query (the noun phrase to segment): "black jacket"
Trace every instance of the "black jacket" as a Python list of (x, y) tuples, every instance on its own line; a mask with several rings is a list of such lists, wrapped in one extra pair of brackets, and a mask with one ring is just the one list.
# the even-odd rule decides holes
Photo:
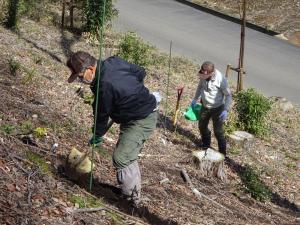
[[(99, 86), (98, 106), (96, 124), (96, 134), (102, 137), (105, 133), (109, 117), (116, 123), (125, 123), (134, 120), (144, 119), (151, 113), (152, 113), (156, 106), (156, 99), (143, 84), (143, 80), (146, 74), (144, 69), (136, 65), (127, 62), (119, 57), (113, 56), (101, 62), (101, 67)], [(95, 116), (98, 72), (100, 62), (98, 62), (96, 77), (91, 85), (91, 89), (94, 94), (95, 98), (93, 105), (94, 116)]]

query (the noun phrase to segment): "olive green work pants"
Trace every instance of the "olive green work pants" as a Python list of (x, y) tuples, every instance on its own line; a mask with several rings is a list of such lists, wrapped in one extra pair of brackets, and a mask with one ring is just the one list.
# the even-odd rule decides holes
[(122, 169), (128, 166), (138, 159), (138, 154), (140, 153), (144, 143), (150, 136), (156, 128), (157, 116), (157, 111), (150, 113), (146, 118), (139, 120), (131, 121), (127, 123), (120, 124), (120, 133), (116, 148), (113, 154), (113, 162), (114, 166), (118, 169)]

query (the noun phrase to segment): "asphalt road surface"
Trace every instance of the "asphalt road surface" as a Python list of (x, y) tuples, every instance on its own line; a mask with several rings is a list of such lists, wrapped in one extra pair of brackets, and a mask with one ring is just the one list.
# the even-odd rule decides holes
[[(133, 31), (138, 33), (142, 38), (163, 51), (169, 52), (170, 40), (173, 44), (172, 50), (173, 54), (184, 56), (200, 64), (204, 61), (209, 60), (214, 62), (217, 68), (224, 72), (228, 63), (234, 66), (237, 66), (239, 54), (240, 36), (240, 25), (212, 15), (183, 4), (174, 0), (117, 0), (116, 7), (119, 11), (119, 16), (113, 24), (114, 28), (119, 31)], [(245, 87), (253, 87), (260, 92), (268, 96), (279, 96), (284, 97), (295, 103), (300, 103), (300, 47), (295, 46), (271, 36), (259, 32), (248, 28), (246, 30), (244, 67), (247, 73), (245, 80)], [(235, 82), (236, 73), (233, 71), (231, 79)]]

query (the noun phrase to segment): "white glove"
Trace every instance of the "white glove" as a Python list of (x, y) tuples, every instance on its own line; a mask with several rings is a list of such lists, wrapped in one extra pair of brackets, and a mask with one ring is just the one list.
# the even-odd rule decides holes
[(161, 101), (162, 99), (162, 98), (159, 92), (153, 92), (152, 95), (154, 95), (155, 98), (158, 105)]

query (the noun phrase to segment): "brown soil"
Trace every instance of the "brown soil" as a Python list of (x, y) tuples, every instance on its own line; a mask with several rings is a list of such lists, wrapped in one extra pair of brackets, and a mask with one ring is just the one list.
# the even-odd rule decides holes
[[(274, 0), (270, 1), (266, 0), (259, 0), (257, 1), (247, 1), (247, 21), (251, 22), (255, 24), (263, 27), (269, 30), (272, 30), (282, 34), (293, 44), (300, 45), (300, 0)], [(193, 2), (238, 18), (241, 18), (241, 8), (242, 0), (190, 0)]]
[[(95, 152), (95, 171), (92, 191), (87, 193), (89, 181), (77, 183), (65, 176), (61, 166), (73, 146), (83, 151), (89, 149), (87, 143), (91, 134), (90, 128), (92, 124), (92, 110), (78, 94), (78, 86), (74, 84), (69, 85), (66, 81), (69, 71), (63, 64), (71, 51), (84, 50), (98, 56), (98, 47), (90, 44), (84, 38), (48, 25), (45, 26), (30, 20), (22, 20), (19, 32), (13, 32), (0, 26), (0, 177), (0, 224), (180, 224), (184, 225), (193, 224), (299, 224), (299, 158), (300, 110), (298, 105), (287, 114), (274, 107), (269, 122), (272, 134), (264, 140), (257, 138), (241, 147), (230, 147), (229, 152), (230, 161), (225, 167), (228, 179), (224, 182), (216, 178), (204, 176), (196, 169), (191, 161), (191, 151), (197, 149), (199, 138), (196, 124), (180, 119), (176, 131), (168, 122), (171, 112), (166, 121), (161, 110), (157, 129), (146, 143), (139, 161), (142, 170), (144, 205), (139, 211), (131, 209), (119, 196), (111, 156), (118, 137), (118, 125), (114, 125), (107, 134), (102, 148)], [(185, 84), (182, 109), (187, 106), (196, 87), (193, 75), (198, 67), (181, 58), (174, 58), (172, 62), (172, 77), (170, 87), (170, 107), (175, 106), (176, 92), (174, 88), (180, 84)], [(256, 167), (260, 173), (261, 178), (272, 191), (272, 200), (265, 203), (254, 200), (245, 190), (240, 175), (246, 163)], [(166, 66), (149, 68), (146, 84), (151, 90), (165, 90), (168, 69), (166, 61)], [(198, 199), (180, 176), (180, 168), (186, 168), (195, 187), (206, 196), (220, 204), (220, 206), (204, 198)], [(92, 213), (72, 213), (79, 207), (89, 208), (101, 206), (104, 210)], [(11, 73), (13, 61), (19, 62), (21, 67), (16, 74)], [(34, 134), (33, 128), (47, 128), (45, 136)], [(49, 152), (53, 143), (59, 143), (57, 153)], [(168, 178), (170, 182), (160, 183), (164, 178)], [(89, 92), (85, 87), (83, 92)], [(215, 139), (212, 146), (216, 146)]]

